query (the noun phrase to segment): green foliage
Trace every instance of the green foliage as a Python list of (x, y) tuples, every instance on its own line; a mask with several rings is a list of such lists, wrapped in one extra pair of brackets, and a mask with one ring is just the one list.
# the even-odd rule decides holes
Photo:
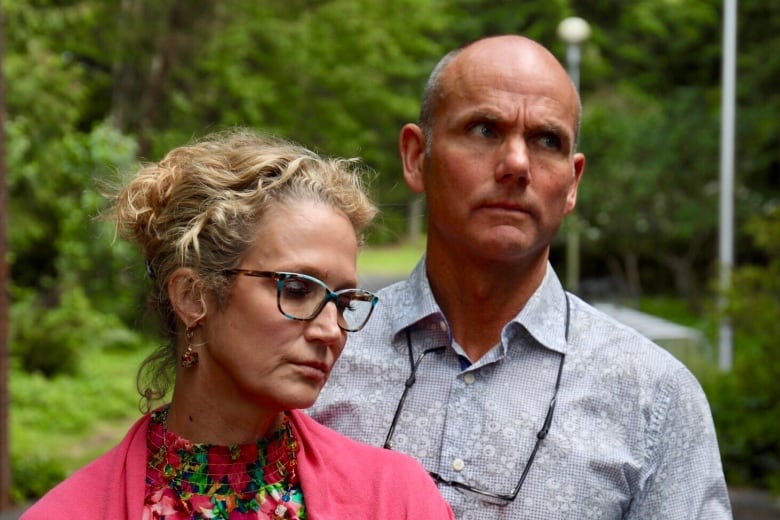
[(435, 61), (446, 49), (440, 41), (452, 19), (443, 3), (433, 0), (378, 2), (374, 0), (334, 0), (314, 3), (260, 2), (253, 0), (233, 0), (222, 3), (203, 28), (203, 12), (185, 21), (183, 26), (167, 28), (172, 38), (191, 38), (195, 25), (201, 30), (185, 54), (178, 50), (162, 89), (156, 119), (138, 130), (149, 144), (148, 157), (160, 157), (166, 150), (210, 129), (239, 125), (252, 126), (297, 140), (326, 154), (361, 157), (378, 172), (373, 192), (388, 215), (377, 241), (384, 241), (386, 236), (403, 236), (403, 216), (410, 193), (403, 185), (397, 154), (397, 133), (404, 122), (416, 120), (424, 81)]
[(142, 358), (152, 349), (148, 342), (146, 348), (129, 351), (97, 351), (86, 353), (82, 361), (80, 374), (76, 377), (61, 376), (49, 379), (37, 373), (31, 374), (19, 369), (12, 369), (10, 377), (10, 425), (13, 498), (21, 503), (37, 498), (68, 474), (104, 452), (120, 440), (131, 423), (137, 418), (139, 397), (134, 387), (134, 376)]
[(73, 288), (60, 295), (51, 294), (52, 301), (44, 301), (37, 294), (29, 292), (12, 305), (11, 312), (12, 331), (11, 336), (11, 353), (25, 371), (32, 373), (38, 372), (47, 377), (58, 375), (74, 375), (78, 372), (80, 359), (97, 349), (117, 349), (132, 350), (140, 347), (142, 343), (138, 334), (127, 329), (116, 315), (97, 311), (80, 288)]
[(63, 465), (59, 460), (26, 455), (16, 455), (11, 457), (11, 464), (13, 480), (11, 491), (11, 501), (20, 504), (30, 503), (40, 497), (65, 478), (67, 474)]
[[(513, 2), (480, 0), (326, 0), (316, 1), (227, 0), (87, 2), (4, 2), (8, 28), (5, 67), (8, 81), (9, 149), (14, 225), (11, 231), (15, 283), (36, 288), (41, 278), (59, 278), (69, 267), (56, 259), (63, 250), (83, 272), (89, 272), (90, 247), (108, 244), (106, 230), (84, 225), (83, 214), (100, 206), (90, 185), (84, 201), (77, 191), (107, 167), (126, 165), (123, 146), (103, 162), (73, 152), (72, 135), (83, 147), (96, 126), (108, 121), (138, 143), (141, 157), (155, 159), (172, 147), (215, 128), (244, 124), (290, 137), (330, 154), (362, 156), (378, 173), (373, 192), (386, 216), (368, 238), (373, 243), (389, 243), (403, 237), (407, 207), (412, 195), (402, 182), (396, 142), (400, 125), (416, 119), (422, 86), (432, 66), (445, 50), (483, 35), (518, 32), (543, 41), (563, 60), (564, 49), (555, 32), (562, 17), (579, 13), (590, 21), (594, 33), (584, 47), (581, 79), (585, 109), (582, 146), (589, 159), (579, 207), (588, 224), (584, 263), (601, 270), (585, 276), (616, 274), (634, 283), (676, 291), (695, 301), (712, 273), (717, 195), (716, 169), (720, 68), (720, 3), (716, 0), (639, 0), (635, 2), (575, 0)], [(738, 220), (780, 195), (775, 175), (780, 164), (776, 119), (780, 98), (774, 86), (780, 64), (771, 44), (780, 34), (780, 19), (764, 4), (752, 2), (740, 6), (738, 151)], [(119, 245), (115, 262), (102, 255), (90, 267), (101, 269), (100, 275), (88, 278), (91, 299), (110, 287), (125, 288), (119, 301), (103, 299), (129, 323), (139, 314), (141, 285), (139, 261)], [(52, 243), (62, 233), (62, 216), (69, 217), (71, 230), (88, 229), (86, 240), (63, 238), (67, 245)], [(79, 157), (87, 161), (76, 175), (60, 161), (69, 155), (77, 166)], [(78, 212), (57, 206), (52, 198), (61, 197)], [(132, 269), (117, 276), (118, 266)]]
[[(718, 152), (722, 39), (722, 1), (637, 0), (633, 2), (573, 0), (574, 9), (590, 22), (594, 33), (584, 47), (582, 82), (584, 113), (581, 150), (588, 156), (586, 175), (580, 189), (578, 211), (588, 224), (584, 266), (594, 266), (602, 272), (586, 272), (584, 276), (604, 276), (604, 266), (630, 283), (683, 295), (694, 306), (701, 304), (709, 279), (715, 275), (718, 188)], [(778, 54), (768, 50), (780, 37), (780, 18), (765, 2), (744, 2), (738, 8), (736, 169), (736, 220), (738, 224), (780, 197), (777, 171), (780, 166), (780, 149), (777, 145), (778, 127), (775, 115), (780, 108), (780, 96), (775, 85), (780, 69)], [(750, 238), (743, 232), (736, 236), (737, 250), (750, 259)]]
[(141, 264), (131, 246), (121, 242), (113, 243), (114, 233), (110, 223), (95, 220), (106, 204), (98, 190), (106, 184), (117, 169), (127, 169), (135, 160), (135, 143), (132, 139), (122, 135), (109, 125), (99, 124), (88, 134), (73, 132), (48, 141), (38, 147), (25, 147), (24, 128), (13, 121), (8, 126), (11, 152), (9, 156), (12, 218), (15, 225), (11, 227), (9, 236), (15, 285), (45, 292), (58, 285), (80, 285), (88, 296), (105, 311), (114, 312), (130, 321), (130, 310), (135, 311), (141, 298), (139, 290), (143, 285), (127, 283), (135, 280), (122, 269), (126, 266)]
[(557, 22), (572, 14), (569, 0), (550, 0), (543, 2), (518, 2), (510, 0), (451, 0), (447, 8), (452, 15), (446, 32), (443, 36), (446, 40), (446, 47), (453, 48), (486, 35), (507, 34), (520, 34), (544, 43), (551, 48), (555, 48), (560, 43), (556, 34)]
[(113, 181), (119, 181), (116, 171), (128, 171), (135, 165), (137, 146), (135, 140), (120, 133), (109, 124), (99, 124), (88, 134), (70, 134), (62, 140), (63, 154), (60, 158), (59, 168), (73, 177), (74, 190), (62, 191), (54, 206), (59, 217), (58, 233), (54, 242), (57, 252), (54, 265), (60, 287), (80, 286), (95, 307), (105, 312), (118, 315), (127, 323), (133, 323), (144, 298), (144, 273), (139, 255), (129, 243), (116, 240), (113, 223), (101, 220), (100, 216), (106, 205), (103, 191), (111, 191)]
[(741, 267), (733, 273), (733, 289), (730, 294), (728, 311), (735, 329), (734, 363), (733, 370), (712, 382), (709, 389), (725, 467), (730, 482), (740, 485), (752, 485), (771, 489), (780, 494), (780, 431), (777, 427), (777, 419), (780, 415), (780, 366), (777, 362), (777, 342), (780, 337), (780, 224), (780, 205), (762, 216), (753, 218), (748, 226), (758, 246), (767, 256), (768, 264)]
[(12, 80), (7, 82), (7, 118), (5, 122), (10, 222), (9, 233), (10, 259), (14, 286), (44, 293), (65, 291), (63, 284), (82, 285), (88, 297), (106, 311), (118, 313), (129, 322), (136, 313), (138, 290), (114, 290), (127, 278), (120, 268), (133, 262), (133, 254), (126, 245), (111, 246), (113, 232), (107, 225), (92, 222), (105, 204), (98, 192), (100, 183), (115, 171), (127, 169), (136, 159), (136, 139), (122, 134), (106, 121), (110, 114), (105, 110), (96, 112), (93, 103), (105, 75), (96, 73), (97, 61), (93, 56), (101, 50), (99, 44), (83, 37), (101, 21), (96, 16), (106, 3), (81, 2), (73, 5), (44, 6), (39, 3), (10, 3), (4, 6), (7, 41), (3, 73)]
[[(586, 175), (581, 186), (578, 214), (586, 225), (584, 246), (589, 255), (612, 258), (612, 265), (619, 265), (622, 269), (612, 274), (625, 278), (639, 280), (638, 274), (632, 278), (627, 272), (636, 257), (663, 268), (676, 291), (696, 306), (711, 274), (711, 249), (714, 245), (719, 203), (717, 178), (710, 162), (702, 161), (701, 157), (716, 157), (718, 144), (717, 121), (711, 107), (701, 101), (707, 93), (693, 86), (670, 91), (662, 102), (628, 86), (603, 92), (591, 98), (584, 111), (582, 145), (588, 158)], [(671, 283), (656, 284), (654, 279), (647, 279), (648, 285), (659, 285), (668, 288)], [(633, 287), (632, 293), (641, 295), (641, 287)], [(662, 236), (663, 247), (658, 246)]]
[(372, 276), (394, 276), (400, 278), (407, 276), (415, 267), (424, 252), (424, 237), (419, 242), (413, 243), (404, 242), (389, 246), (369, 247), (360, 251), (358, 257), (358, 270), (361, 277)]
[(78, 334), (81, 323), (77, 311), (61, 306), (57, 310), (47, 312), (32, 300), (16, 303), (11, 312), (13, 326), (11, 342), (12, 355), (18, 359), (22, 367), (29, 372), (38, 372), (47, 377), (62, 374), (72, 375), (77, 372), (80, 351), (86, 344), (79, 341)]
[[(126, 327), (140, 323), (145, 289), (142, 260), (128, 244), (116, 241), (110, 224), (95, 219), (105, 208), (100, 186), (140, 158), (155, 160), (172, 147), (220, 126), (247, 125), (292, 138), (325, 153), (362, 157), (378, 172), (372, 191), (384, 213), (368, 241), (387, 245), (406, 238), (406, 210), (413, 196), (403, 184), (396, 143), (401, 124), (415, 120), (426, 75), (445, 50), (482, 35), (517, 32), (541, 40), (563, 61), (563, 46), (554, 32), (563, 16), (584, 15), (594, 32), (584, 46), (581, 79), (584, 107), (581, 147), (589, 159), (577, 209), (584, 223), (583, 265), (592, 268), (584, 276), (616, 274), (637, 284), (696, 300), (716, 270), (715, 251), (721, 42), (720, 0), (531, 0), (518, 3), (505, 0), (253, 0), (1, 1), (5, 22), (3, 73), (6, 79), (6, 138), (13, 339), (16, 364), (27, 357), (83, 372), (92, 358), (124, 344), (134, 354), (136, 341)], [(715, 386), (716, 414), (733, 478), (765, 484), (773, 467), (775, 443), (767, 418), (777, 414), (770, 346), (778, 342), (775, 226), (759, 227), (751, 235), (740, 225), (735, 249), (754, 266), (735, 272), (734, 320), (739, 338), (734, 373)], [(780, 201), (778, 132), (780, 57), (780, 18), (773, 3), (755, 1), (739, 3), (736, 212), (738, 224)], [(381, 267), (408, 272), (417, 252), (399, 266), (379, 259)], [(32, 381), (26, 381), (50, 402), (62, 404)], [(754, 451), (762, 461), (756, 469), (748, 467)], [(59, 389), (77, 395), (81, 387)], [(48, 384), (69, 380), (55, 377)]]

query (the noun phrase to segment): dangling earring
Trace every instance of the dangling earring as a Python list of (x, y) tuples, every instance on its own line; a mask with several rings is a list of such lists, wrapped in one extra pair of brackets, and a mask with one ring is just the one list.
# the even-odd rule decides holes
[(191, 368), (197, 366), (199, 361), (198, 358), (199, 357), (198, 352), (194, 351), (192, 343), (195, 328), (189, 327), (186, 330), (187, 346), (185, 351), (181, 357), (181, 366), (184, 368)]

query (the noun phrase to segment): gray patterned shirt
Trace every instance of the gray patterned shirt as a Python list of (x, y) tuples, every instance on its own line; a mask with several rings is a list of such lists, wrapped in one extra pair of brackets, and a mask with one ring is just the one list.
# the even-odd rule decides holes
[[(687, 368), (662, 348), (565, 291), (550, 265), (543, 282), (519, 314), (502, 329), (501, 342), (474, 364), (465, 361), (431, 292), (422, 259), (409, 279), (380, 290), (380, 303), (364, 331), (350, 334), (346, 347), (318, 401), (309, 413), (317, 420), (349, 436), (382, 447), (411, 371), (411, 363), (425, 350), (445, 345), (447, 349), (424, 356), (400, 413), (392, 440), (392, 448), (410, 454), (444, 478), (498, 494), (511, 494), (520, 479), (550, 405), (561, 359), (564, 365), (549, 435), (544, 438), (515, 501), (500, 506), (445, 484), (438, 486), (460, 520), (547, 519), (731, 519), (729, 501), (710, 409), (699, 383)], [(567, 307), (570, 318), (567, 332)]]

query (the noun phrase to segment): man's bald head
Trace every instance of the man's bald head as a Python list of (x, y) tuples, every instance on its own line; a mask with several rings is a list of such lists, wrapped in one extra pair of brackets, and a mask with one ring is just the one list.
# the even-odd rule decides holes
[(440, 103), (452, 89), (457, 89), (459, 78), (465, 70), (478, 65), (487, 66), (495, 69), (505, 67), (508, 74), (510, 69), (521, 68), (525, 70), (527, 76), (538, 76), (539, 81), (558, 83), (562, 82), (568, 85), (567, 95), (571, 96), (576, 108), (574, 135), (578, 137), (581, 113), (581, 104), (577, 90), (564, 68), (553, 54), (543, 46), (535, 41), (519, 35), (502, 35), (482, 38), (449, 52), (435, 66), (428, 79), (423, 95), (419, 119), (419, 124), (426, 138), (426, 149), (433, 134), (434, 120)]

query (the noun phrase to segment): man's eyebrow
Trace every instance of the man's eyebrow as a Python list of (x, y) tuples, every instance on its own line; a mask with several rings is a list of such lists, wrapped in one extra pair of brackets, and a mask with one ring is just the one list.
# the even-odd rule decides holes
[(485, 109), (478, 109), (466, 114), (468, 119), (477, 119), (489, 121), (498, 121), (502, 120), (501, 115), (493, 111)]
[(569, 129), (565, 125), (555, 122), (546, 122), (538, 126), (538, 130), (554, 133), (562, 136), (569, 137)]
[(505, 120), (502, 116), (494, 111), (482, 109), (477, 109), (475, 110), (470, 110), (461, 114), (456, 120), (461, 124), (470, 124), (483, 122), (493, 124), (500, 124)]

